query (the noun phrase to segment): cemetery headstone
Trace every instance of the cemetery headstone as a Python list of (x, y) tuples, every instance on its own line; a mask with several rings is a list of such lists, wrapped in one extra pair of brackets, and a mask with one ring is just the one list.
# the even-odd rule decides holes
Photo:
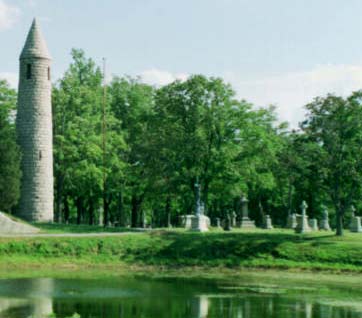
[(356, 215), (356, 210), (354, 206), (351, 207), (352, 213), (350, 227), (350, 231), (355, 233), (359, 233), (362, 232), (361, 219), (361, 217), (357, 216)]
[(350, 231), (353, 232), (358, 233), (362, 232), (361, 219), (361, 217), (357, 216), (356, 216), (352, 218), (350, 226)]
[(226, 231), (230, 231), (232, 230), (231, 221), (232, 223), (230, 215), (228, 212), (227, 214), (224, 221), (224, 230)]
[(236, 227), (237, 221), (237, 215), (234, 210), (232, 213), (232, 227)]
[(294, 213), (288, 215), (287, 224), (287, 228), (290, 229), (295, 229), (297, 226), (297, 215)]
[(356, 216), (356, 209), (353, 204), (351, 207), (351, 216), (354, 217)]
[(270, 216), (271, 215), (265, 215), (264, 223), (264, 227), (262, 228), (267, 229), (269, 229), (267, 230), (273, 229), (272, 220)]
[(309, 219), (308, 223), (311, 230), (313, 231), (317, 231), (319, 230), (318, 226), (318, 222), (317, 219), (313, 218), (314, 219)]
[(181, 218), (181, 223), (182, 227), (183, 227), (188, 230), (191, 230), (192, 226), (192, 219), (196, 216), (192, 215), (183, 215)]
[(248, 213), (248, 201), (246, 197), (242, 195), (241, 199), (242, 217), (241, 223), (240, 226), (242, 228), (255, 228), (255, 222), (250, 219)]
[(306, 202), (304, 200), (301, 205), (302, 214), (297, 216), (297, 227), (295, 228), (295, 232), (301, 234), (310, 232), (311, 230), (308, 223), (308, 217), (306, 213), (306, 210), (308, 206)]
[(320, 227), (319, 225), (320, 230), (329, 231), (331, 230), (331, 228), (329, 224), (329, 215), (327, 207), (323, 205), (322, 208), (322, 220), (320, 222)]
[(215, 221), (215, 225), (217, 229), (220, 229), (221, 227), (221, 222), (220, 218), (216, 218)]
[(205, 232), (209, 230), (208, 228), (209, 228), (210, 221), (208, 217), (204, 215), (204, 205), (202, 201), (201, 203), (201, 187), (197, 180), (195, 184), (195, 214), (191, 219), (191, 230), (194, 231), (201, 232)]

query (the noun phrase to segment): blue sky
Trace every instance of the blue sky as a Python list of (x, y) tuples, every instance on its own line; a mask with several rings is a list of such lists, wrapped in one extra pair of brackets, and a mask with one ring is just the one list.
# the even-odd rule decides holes
[(294, 125), (304, 117), (303, 105), (316, 96), (328, 93), (347, 94), (362, 87), (362, 1), (358, 0), (156, 0), (0, 0), (0, 40), (1, 46), (0, 77), (5, 77), (15, 85), (17, 80), (18, 58), (33, 17), (38, 17), (50, 51), (53, 57), (53, 79), (61, 76), (70, 62), (70, 50), (74, 47), (83, 49), (100, 64), (103, 56), (107, 58), (108, 72), (118, 75), (140, 75), (145, 82), (161, 86), (177, 78), (185, 79), (190, 74), (201, 73), (206, 75), (222, 77), (232, 84), (240, 98), (244, 98), (258, 106), (277, 104), (280, 119), (289, 121)]

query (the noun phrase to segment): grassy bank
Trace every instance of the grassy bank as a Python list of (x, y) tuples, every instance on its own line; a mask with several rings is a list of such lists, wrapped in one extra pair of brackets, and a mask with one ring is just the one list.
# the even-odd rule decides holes
[(245, 232), (212, 232), (204, 234), (176, 231), (155, 231), (148, 233), (130, 233), (115, 237), (78, 237), (4, 238), (0, 238), (0, 268), (15, 268), (38, 267), (44, 268), (61, 267), (75, 268), (94, 267), (103, 267), (142, 270), (146, 268), (162, 268), (170, 270), (182, 270), (188, 268), (207, 268), (217, 271), (222, 268), (236, 270), (243, 267), (278, 269), (343, 271), (362, 272), (362, 234), (348, 234), (344, 237), (335, 237), (333, 233), (320, 233), (303, 236), (296, 235), (290, 231), (284, 230), (267, 231), (256, 230)]
[(64, 234), (87, 233), (111, 233), (134, 232), (139, 232), (143, 229), (138, 229), (123, 227), (108, 227), (93, 225), (89, 225), (83, 224), (79, 225), (75, 224), (60, 224), (38, 223), (32, 224), (37, 227), (41, 230), (41, 233), (56, 234)]

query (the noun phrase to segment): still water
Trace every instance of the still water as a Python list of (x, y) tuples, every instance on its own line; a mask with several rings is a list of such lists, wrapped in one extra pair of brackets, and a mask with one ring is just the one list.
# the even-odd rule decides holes
[(220, 318), (224, 317), (231, 318), (351, 318), (362, 317), (362, 299), (356, 297), (354, 288), (345, 288), (341, 290), (334, 286), (327, 288), (305, 284), (286, 287), (273, 284), (265, 284), (245, 282), (234, 283), (211, 280), (159, 279), (138, 278), (76, 279), (30, 278), (26, 279), (0, 279), (0, 318), (23, 318), (32, 317), (36, 318), (47, 317), (53, 312), (57, 318), (71, 317), (76, 312), (83, 318)]

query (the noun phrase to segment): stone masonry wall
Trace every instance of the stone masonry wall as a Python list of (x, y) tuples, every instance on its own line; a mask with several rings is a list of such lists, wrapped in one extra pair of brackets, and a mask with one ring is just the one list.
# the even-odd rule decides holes
[[(20, 65), (20, 75), (18, 97), (17, 130), (18, 140), (22, 153), (22, 180), (21, 193), (18, 216), (30, 222), (49, 222), (53, 221), (53, 158), (52, 135), (51, 84), (51, 82), (48, 77), (48, 71), (51, 61), (45, 58), (21, 58)], [(27, 64), (31, 64), (31, 78), (27, 79)]]

